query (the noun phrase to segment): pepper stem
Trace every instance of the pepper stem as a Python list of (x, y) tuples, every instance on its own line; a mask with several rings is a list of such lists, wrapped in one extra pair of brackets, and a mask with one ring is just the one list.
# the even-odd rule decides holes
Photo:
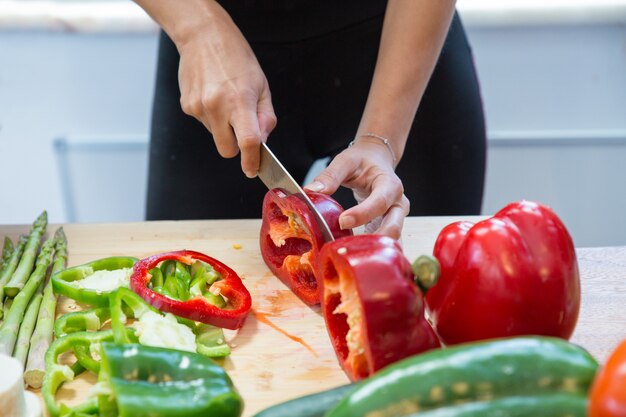
[(436, 284), (440, 276), (440, 265), (438, 261), (435, 257), (428, 255), (421, 255), (412, 263), (412, 269), (415, 275), (415, 284), (422, 290), (424, 294), (432, 287)]

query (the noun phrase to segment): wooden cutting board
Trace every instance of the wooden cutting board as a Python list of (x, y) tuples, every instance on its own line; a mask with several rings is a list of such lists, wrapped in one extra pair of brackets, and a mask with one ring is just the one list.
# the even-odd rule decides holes
[[(199, 221), (151, 222), (116, 224), (72, 224), (64, 225), (69, 244), (69, 267), (107, 256), (124, 255), (140, 257), (166, 251), (188, 249), (200, 251), (223, 261), (240, 274), (253, 297), (253, 310), (264, 315), (276, 326), (293, 337), (289, 337), (261, 321), (251, 313), (242, 329), (236, 332), (227, 331), (227, 337), (232, 347), (232, 355), (222, 363), (245, 400), (244, 416), (248, 417), (268, 406), (290, 399), (347, 383), (347, 379), (341, 370), (329, 341), (319, 309), (306, 306), (269, 272), (261, 257), (258, 244), (260, 220), (234, 220), (230, 221)], [(573, 341), (582, 345), (602, 361), (626, 334), (626, 281), (623, 274), (626, 269), (626, 248), (579, 249), (579, 259), (583, 288), (583, 302), (578, 326)], [(408, 218), (402, 240), (406, 254), (411, 259), (422, 253), (431, 253), (436, 236), (443, 226), (460, 218), (443, 217), (429, 218)], [(85, 374), (62, 389), (57, 398), (68, 403), (78, 403), (86, 397), (95, 377)], [(14, 238), (28, 231), (29, 226), (0, 226), (0, 237), (8, 235)], [(77, 308), (70, 300), (62, 299), (57, 313), (73, 311)], [(49, 225), (48, 232), (53, 233), (57, 226)], [(293, 338), (301, 338), (302, 344)]]

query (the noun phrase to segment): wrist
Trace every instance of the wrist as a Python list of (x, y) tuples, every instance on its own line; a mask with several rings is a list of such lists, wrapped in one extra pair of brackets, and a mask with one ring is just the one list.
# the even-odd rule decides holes
[(229, 15), (216, 1), (196, 0), (192, 0), (187, 2), (183, 2), (180, 7), (163, 21), (159, 21), (160, 25), (172, 40), (180, 51), (185, 45), (200, 37), (206, 38), (211, 37), (213, 32), (221, 30), (226, 25), (234, 25)]
[(348, 147), (352, 147), (358, 140), (364, 140), (368, 139), (374, 142), (378, 141), (387, 148), (392, 161), (394, 167), (397, 165), (398, 159), (395, 152), (390, 140), (385, 137), (372, 132), (366, 132), (356, 136), (354, 140), (349, 143)]
[[(387, 153), (394, 157), (394, 168), (398, 164), (402, 157), (408, 133), (396, 126), (388, 126), (381, 120), (377, 120), (376, 123), (371, 123), (371, 118), (369, 118), (367, 123), (361, 123), (354, 138), (357, 141), (366, 141), (374, 143), (375, 142), (382, 147), (387, 148)], [(382, 140), (387, 138), (387, 144)]]

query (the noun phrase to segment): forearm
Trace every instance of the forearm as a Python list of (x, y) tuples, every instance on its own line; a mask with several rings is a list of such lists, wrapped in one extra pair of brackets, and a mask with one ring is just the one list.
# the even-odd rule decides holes
[(388, 138), (395, 155), (400, 160), (418, 106), (441, 50), (454, 12), (454, 0), (389, 0), (386, 13), (376, 68), (363, 116), (356, 137), (367, 132), (372, 132)]
[(231, 23), (230, 17), (224, 9), (214, 0), (187, 0), (183, 1), (173, 0), (134, 0), (138, 5), (146, 11), (169, 36), (179, 48), (193, 35), (200, 30), (205, 30), (217, 27), (221, 24), (227, 24)]

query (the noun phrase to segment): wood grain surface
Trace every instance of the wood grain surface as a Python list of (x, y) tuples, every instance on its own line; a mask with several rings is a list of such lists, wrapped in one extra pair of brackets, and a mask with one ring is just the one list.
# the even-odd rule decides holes
[[(253, 311), (265, 314), (272, 323), (292, 335), (300, 338), (310, 346), (310, 350), (264, 323), (251, 314), (242, 329), (236, 332), (227, 331), (227, 337), (232, 347), (232, 355), (222, 363), (243, 397), (246, 405), (244, 415), (248, 417), (268, 406), (289, 399), (343, 384), (349, 382), (338, 365), (318, 308), (307, 307), (271, 274), (261, 258), (258, 243), (260, 220), (178, 221), (111, 224), (63, 224), (68, 239), (69, 267), (107, 256), (122, 255), (141, 257), (160, 252), (183, 249), (193, 249), (217, 258), (229, 265), (241, 275), (253, 298)], [(626, 247), (578, 249), (583, 296), (579, 322), (572, 340), (588, 349), (600, 361), (604, 361), (609, 353), (626, 335)], [(479, 218), (439, 217), (407, 218), (402, 240), (407, 257), (411, 260), (419, 254), (431, 253), (436, 236), (442, 227), (454, 220)], [(68, 403), (80, 402), (87, 394), (95, 378), (86, 374), (63, 388), (57, 398)], [(15, 238), (29, 229), (29, 225), (0, 226), (0, 237), (7, 235)], [(79, 308), (67, 299), (61, 299), (58, 314)], [(58, 225), (48, 225), (48, 234), (52, 234)]]

